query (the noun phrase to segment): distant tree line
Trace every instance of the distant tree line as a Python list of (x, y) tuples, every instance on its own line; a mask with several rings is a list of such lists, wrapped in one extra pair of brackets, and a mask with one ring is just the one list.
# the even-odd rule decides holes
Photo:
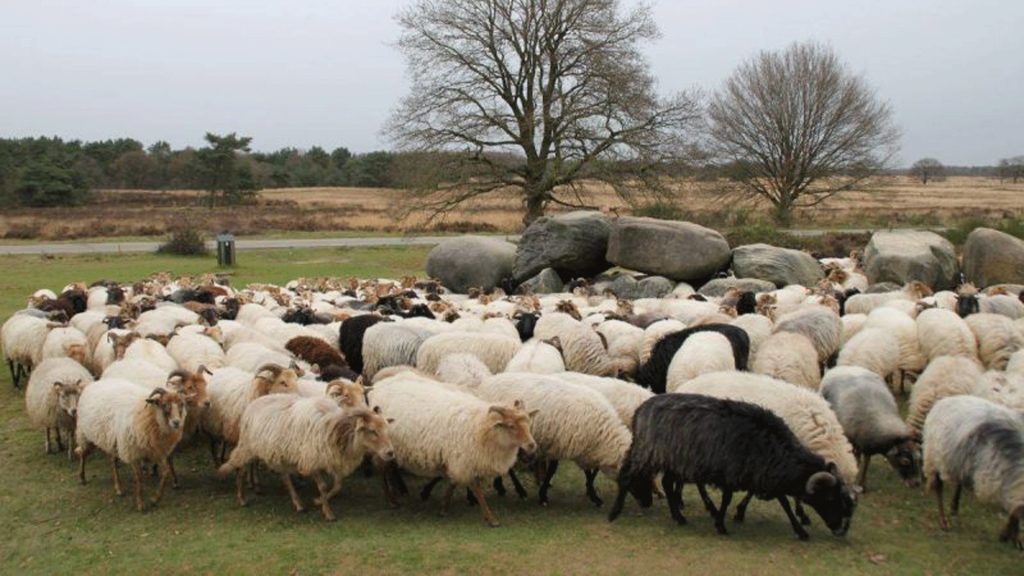
[(249, 151), (250, 137), (206, 134), (207, 145), (200, 148), (186, 147), (175, 151), (167, 142), (159, 141), (147, 147), (137, 140), (126, 138), (89, 142), (45, 137), (13, 139), (0, 139), (0, 202), (4, 205), (45, 206), (72, 205), (85, 201), (92, 189), (191, 189), (208, 191), (210, 200), (238, 201), (258, 189), (268, 188), (329, 186), (383, 187), (392, 185), (391, 170), (393, 154), (382, 151), (353, 155), (345, 146), (329, 151), (315, 146), (307, 150), (285, 148), (270, 152)]

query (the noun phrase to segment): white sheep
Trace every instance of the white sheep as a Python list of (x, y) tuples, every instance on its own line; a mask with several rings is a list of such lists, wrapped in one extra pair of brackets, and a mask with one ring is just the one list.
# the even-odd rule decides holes
[[(227, 462), (219, 468), (218, 475), (224, 476), (236, 472), (236, 496), (241, 506), (246, 504), (242, 471), (251, 461), (258, 460), (281, 474), (294, 506), (300, 512), (306, 509), (291, 480), (291, 474), (296, 473), (313, 478), (320, 494), (317, 502), (325, 519), (332, 521), (336, 519), (329, 500), (341, 490), (341, 482), (357, 468), (368, 452), (387, 462), (395, 456), (388, 434), (388, 422), (378, 412), (363, 408), (344, 409), (328, 398), (307, 398), (294, 394), (274, 394), (254, 400), (246, 409), (241, 419), (239, 441)], [(333, 479), (333, 486), (329, 486), (326, 475)]]
[(779, 317), (776, 322), (773, 332), (795, 332), (803, 335), (814, 345), (820, 364), (825, 364), (831, 356), (839, 350), (842, 333), (842, 323), (837, 313), (828, 307), (817, 305), (806, 305)]
[(425, 373), (434, 373), (439, 363), (446, 355), (456, 353), (469, 353), (477, 356), (494, 373), (504, 371), (506, 366), (523, 345), (519, 338), (500, 334), (484, 332), (447, 332), (432, 336), (423, 341), (417, 352), (416, 367)]
[(543, 341), (535, 338), (523, 344), (502, 371), (517, 372), (529, 372), (541, 374), (550, 374), (567, 371), (557, 337), (549, 341)]
[(297, 376), (294, 370), (278, 365), (266, 365), (258, 369), (255, 374), (232, 367), (227, 367), (214, 371), (208, 380), (207, 390), (211, 405), (202, 415), (201, 423), (203, 430), (214, 437), (223, 439), (226, 444), (237, 445), (240, 421), (246, 407), (255, 399), (269, 394), (280, 393), (297, 393)]
[(925, 310), (918, 314), (916, 321), (918, 329), (918, 337), (922, 353), (931, 361), (941, 356), (963, 356), (971, 358), (977, 358), (977, 340), (965, 321), (952, 311), (935, 308)]
[(863, 328), (877, 328), (889, 333), (896, 337), (899, 343), (899, 358), (898, 367), (901, 373), (900, 377), (901, 387), (906, 373), (919, 374), (927, 364), (927, 359), (921, 349), (918, 334), (917, 325), (913, 317), (905, 313), (890, 307), (884, 306), (873, 311), (868, 316)]
[(916, 382), (911, 392), (906, 421), (919, 439), (928, 413), (938, 401), (949, 396), (978, 394), (983, 391), (984, 382), (982, 368), (975, 359), (962, 356), (943, 356), (932, 360)]
[(521, 402), (490, 404), (470, 394), (442, 386), (436, 386), (407, 370), (378, 379), (370, 393), (370, 401), (395, 420), (389, 430), (398, 465), (415, 475), (428, 478), (447, 477), (451, 483), (444, 500), (446, 508), (454, 486), (465, 486), (471, 489), (480, 505), (485, 521), (492, 526), (499, 525), (487, 505), (480, 484), (480, 479), (490, 479), (507, 473), (515, 463), (519, 449), (532, 454), (538, 447), (530, 431), (530, 418)]
[(139, 338), (129, 345), (124, 354), (123, 359), (128, 360), (139, 360), (144, 361), (159, 367), (169, 372), (173, 371), (179, 368), (178, 364), (170, 355), (162, 344), (150, 338)]
[(64, 449), (60, 430), (65, 431), (68, 453), (70, 459), (79, 396), (86, 385), (93, 381), (92, 375), (79, 363), (69, 358), (50, 358), (42, 361), (33, 371), (26, 387), (25, 398), (27, 417), (32, 426), (45, 430), (46, 439), (45, 446), (47, 454), (51, 453), (51, 430), (55, 431), (58, 449)]
[(886, 380), (898, 370), (900, 359), (900, 343), (896, 336), (890, 332), (876, 328), (864, 328), (846, 343), (840, 351), (837, 362), (838, 366), (858, 366), (870, 370)]
[(644, 402), (655, 395), (649, 390), (616, 378), (602, 377), (574, 372), (564, 372), (554, 375), (562, 380), (574, 384), (585, 386), (598, 392), (606, 398), (627, 427), (631, 427), (634, 414), (637, 408)]
[(189, 372), (196, 372), (201, 365), (211, 370), (226, 366), (226, 355), (220, 344), (213, 338), (207, 335), (179, 333), (168, 342), (166, 349), (169, 355), (175, 360), (179, 367)]
[(993, 370), (1004, 370), (1013, 354), (1024, 347), (1024, 337), (1014, 324), (1013, 320), (1001, 314), (983, 313), (976, 313), (966, 317), (964, 321), (975, 337), (978, 347), (978, 357), (986, 368)]
[(1009, 515), (1007, 523), (1000, 535), (1000, 541), (1009, 542), (1019, 549), (1024, 550), (1024, 542), (1020, 530), (1020, 523), (1024, 516), (1024, 417), (1019, 413), (983, 399), (970, 396), (949, 397), (937, 402), (925, 421), (924, 432), (924, 473), (930, 490), (938, 496), (940, 525), (944, 530), (949, 528), (943, 505), (943, 487), (946, 482), (953, 484), (952, 516), (958, 516), (961, 491), (964, 486), (972, 487), (977, 500), (984, 502), (998, 502)]
[(439, 362), (436, 372), (437, 379), (442, 382), (453, 384), (461, 388), (472, 389), (479, 385), (485, 379), (493, 375), (489, 369), (477, 356), (466, 353), (448, 354)]
[(185, 398), (175, 391), (161, 388), (149, 390), (129, 381), (116, 379), (102, 379), (87, 386), (80, 396), (78, 407), (78, 418), (75, 435), (78, 446), (76, 450), (80, 458), (79, 479), (85, 484), (85, 463), (92, 450), (97, 447), (112, 457), (115, 494), (123, 494), (117, 463), (118, 459), (131, 466), (134, 480), (136, 508), (141, 512), (145, 509), (142, 493), (142, 463), (147, 460), (160, 466), (160, 481), (158, 491), (152, 501), (154, 505), (162, 498), (170, 472), (169, 457), (180, 440), (187, 411)]
[(363, 375), (372, 383), (377, 372), (385, 368), (404, 365), (413, 366), (417, 365), (417, 353), (423, 342), (434, 334), (423, 329), (410, 326), (406, 326), (407, 322), (382, 322), (369, 327), (364, 334), (362, 351), (363, 361)]
[(817, 390), (821, 380), (821, 373), (817, 358), (817, 352), (811, 342), (801, 334), (788, 332), (779, 332), (770, 336), (761, 346), (750, 367), (750, 371), (813, 390)]
[(733, 349), (729, 339), (720, 333), (712, 331), (695, 332), (686, 339), (673, 356), (666, 373), (666, 392), (673, 392), (686, 382), (703, 374), (736, 369)]
[(1012, 354), (1007, 363), (1005, 372), (1024, 376), (1024, 350), (1020, 350)]
[(41, 359), (66, 357), (74, 360), (88, 369), (92, 368), (91, 350), (86, 335), (74, 327), (54, 327), (47, 335), (44, 341), (41, 355)]
[(748, 313), (739, 316), (728, 323), (743, 329), (747, 334), (750, 341), (750, 358), (756, 358), (757, 353), (763, 343), (771, 336), (774, 325), (771, 319), (763, 315), (759, 314)]
[(225, 358), (227, 365), (233, 367), (250, 372), (254, 372), (261, 366), (268, 364), (275, 364), (283, 366), (289, 366), (295, 361), (290, 354), (275, 350), (254, 342), (244, 342), (235, 345), (228, 351)]
[(130, 345), (139, 338), (138, 334), (126, 329), (110, 329), (95, 345), (92, 356), (94, 373), (101, 374), (114, 362), (123, 359), (125, 353)]
[(14, 385), (19, 388), (23, 378), (37, 365), (42, 361), (42, 352), (43, 346), (49, 332), (55, 325), (44, 319), (27, 314), (16, 314), (5, 322), (0, 330), (0, 344), (3, 348), (5, 359), (11, 372)]
[(644, 331), (644, 335), (639, 353), (639, 357), (641, 365), (649, 361), (655, 346), (661, 339), (670, 334), (684, 330), (687, 326), (678, 320), (670, 319), (655, 322), (649, 325)]
[[(846, 344), (854, 335), (865, 327), (868, 316), (865, 314), (846, 314), (841, 317), (842, 327), (840, 342), (840, 348)], [(915, 328), (916, 331), (916, 323)]]

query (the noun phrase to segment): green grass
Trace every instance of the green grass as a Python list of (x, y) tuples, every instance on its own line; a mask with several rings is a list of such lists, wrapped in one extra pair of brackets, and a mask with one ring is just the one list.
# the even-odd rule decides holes
[[(43, 433), (28, 428), (21, 393), (14, 390), (5, 369), (0, 385), (0, 573), (35, 574), (74, 573), (488, 573), (621, 574), (644, 573), (745, 574), (1012, 574), (1020, 571), (1021, 555), (996, 540), (1005, 515), (993, 505), (979, 505), (966, 496), (960, 526), (947, 534), (937, 529), (934, 499), (904, 487), (878, 458), (870, 476), (873, 491), (863, 497), (849, 536), (834, 539), (816, 518), (809, 542), (796, 542), (777, 503), (753, 503), (745, 525), (734, 527), (729, 538), (717, 536), (694, 491), (686, 489), (688, 527), (674, 526), (662, 501), (642, 512), (631, 499), (620, 521), (612, 524), (584, 498), (582, 475), (566, 462), (560, 469), (548, 509), (510, 497), (489, 499), (504, 527), (488, 530), (477, 512), (457, 499), (448, 518), (439, 518), (437, 496), (427, 504), (408, 497), (397, 511), (385, 506), (378, 479), (352, 476), (334, 505), (339, 521), (326, 524), (317, 513), (296, 514), (275, 479), (268, 477), (266, 493), (242, 510), (234, 502), (231, 482), (214, 479), (203, 446), (188, 447), (177, 465), (184, 485), (147, 514), (135, 513), (128, 498), (114, 498), (107, 460), (94, 454), (88, 469), (90, 484), (79, 486), (71, 463), (61, 456), (43, 454)], [(147, 255), (61, 257), (0, 257), (0, 315), (6, 319), (37, 287), (59, 288), (70, 281), (103, 279), (132, 280), (160, 271), (189, 274), (215, 270), (211, 258), (181, 258)], [(350, 249), (240, 252), (242, 265), (232, 272), (235, 284), (257, 281), (282, 282), (298, 276), (397, 276), (422, 270), (426, 248)], [(598, 488), (608, 501), (613, 495), (613, 484), (602, 477)]]

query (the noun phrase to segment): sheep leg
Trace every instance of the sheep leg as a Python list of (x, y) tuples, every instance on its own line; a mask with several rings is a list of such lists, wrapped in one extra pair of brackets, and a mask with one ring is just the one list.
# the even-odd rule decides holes
[(1024, 543), (1020, 536), (1020, 520), (1016, 514), (1011, 513), (1005, 526), (1001, 532), (999, 538), (1000, 542), (1008, 542), (1012, 544), (1020, 550), (1024, 550)]
[(86, 442), (78, 448), (79, 458), (79, 478), (82, 485), (86, 484), (85, 464), (88, 457), (91, 453), (94, 447), (90, 443)]
[(557, 470), (559, 462), (558, 460), (552, 460), (547, 463), (545, 477), (539, 492), (539, 501), (542, 506), (547, 506), (549, 502), (547, 494), (551, 486), (551, 481)]
[(513, 468), (508, 471), (508, 475), (519, 498), (524, 499), (528, 498), (528, 493), (521, 483), (516, 474)]
[(211, 459), (213, 463), (214, 467), (219, 467), (222, 462), (221, 461), (218, 455), (218, 442), (216, 438), (211, 434), (207, 433), (210, 453)]
[(663, 476), (661, 482), (665, 492), (671, 516), (676, 523), (680, 525), (687, 525), (687, 520), (681, 511), (682, 505), (681, 491), (682, 483), (677, 481), (676, 477), (673, 473), (667, 472)]
[(503, 497), (508, 493), (504, 485), (503, 480), (501, 476), (494, 477), (493, 486), (496, 493), (499, 497)]
[[(177, 490), (180, 487), (178, 477), (175, 470), (173, 462), (173, 453), (167, 457), (165, 466), (169, 471), (170, 476), (172, 480), (172, 487)], [(163, 474), (161, 474), (161, 478), (163, 478)]]
[(284, 484), (288, 492), (294, 506), (297, 512), (305, 512), (305, 508), (302, 501), (293, 484), (290, 474), (286, 473), (281, 475)]
[(665, 498), (666, 494), (657, 480), (656, 476), (652, 476), (651, 481), (652, 491), (653, 495), (660, 499)]
[(48, 454), (52, 454), (53, 452), (52, 448), (51, 435), (51, 428), (47, 427), (46, 430), (45, 453)]
[(118, 460), (116, 456), (111, 456), (112, 475), (115, 494), (120, 497), (124, 495), (123, 487), (120, 476)]
[(718, 511), (713, 502), (708, 495), (705, 487), (703, 484), (697, 483), (698, 491), (706, 509), (714, 518), (718, 515)]
[(64, 442), (63, 441), (60, 430), (60, 426), (54, 428), (58, 450), (61, 452), (65, 450)]
[[(328, 502), (334, 498), (340, 492), (341, 488), (341, 478), (332, 475), (332, 484), (330, 489), (327, 493), (325, 497), (327, 498)], [(314, 502), (319, 505), (321, 503), (318, 497)]]
[(954, 518), (958, 518), (959, 514), (959, 509), (962, 492), (962, 484), (957, 483), (953, 494), (951, 505), (951, 511), (950, 515)]
[(420, 491), (420, 497), (422, 501), (428, 500), (430, 496), (432, 491), (437, 484), (443, 480), (443, 477), (435, 477), (430, 480)]
[[(754, 492), (748, 492), (738, 505), (733, 519), (735, 523), (743, 523), (745, 519), (745, 514), (748, 507), (754, 496)], [(785, 506), (788, 510), (788, 501)]]
[(862, 461), (856, 482), (861, 486), (863, 493), (867, 492), (866, 480), (868, 467), (869, 465), (871, 456), (863, 452), (860, 456)]
[(943, 497), (943, 482), (937, 473), (934, 474), (929, 483), (929, 489), (935, 492), (937, 500), (939, 515), (939, 521), (940, 527), (944, 530), (949, 530), (949, 523), (945, 513)]
[(726, 514), (733, 494), (731, 490), (722, 490), (722, 497), (717, 516), (715, 518), (715, 527), (719, 534), (724, 535), (728, 535), (728, 531), (726, 530), (725, 521)]
[(778, 500), (788, 518), (795, 533), (800, 540), (807, 540), (809, 535), (798, 520), (785, 496), (780, 496)]
[(329, 503), (331, 497), (330, 494), (336, 488), (340, 490), (340, 481), (335, 478), (334, 482), (335, 486), (328, 490), (327, 482), (321, 473), (319, 473), (313, 476), (320, 494), (320, 501), (321, 511), (326, 521), (335, 521), (336, 517)]
[(603, 506), (603, 501), (599, 496), (594, 486), (594, 483), (599, 470), (595, 469), (591, 470), (583, 470), (586, 478), (586, 488), (587, 496), (594, 505), (598, 507)]
[(151, 501), (154, 505), (158, 504), (164, 495), (166, 487), (168, 481), (174, 473), (173, 465), (171, 462), (170, 457), (163, 460), (159, 465), (160, 475), (160, 479), (157, 492)]
[(245, 475), (244, 468), (240, 468), (236, 470), (235, 478), (236, 490), (236, 500), (240, 506), (245, 507), (247, 503), (244, 490), (245, 484)]
[(483, 492), (480, 486), (479, 480), (475, 480), (470, 484), (470, 489), (480, 505), (484, 520), (490, 527), (498, 527), (500, 524), (493, 515), (484, 497)]
[(441, 515), (444, 516), (447, 514), (450, 507), (451, 500), (455, 489), (454, 483), (450, 483), (446, 488), (442, 498)]
[(7, 359), (7, 364), (12, 378), (12, 382), (15, 388), (19, 388), (20, 380), (18, 372), (19, 372), (14, 363), (12, 359)]
[(811, 525), (811, 519), (806, 513), (803, 507), (801, 499), (797, 497), (798, 498), (794, 498), (795, 502), (795, 512), (797, 516), (801, 521), (802, 525), (807, 526)]
[(136, 505), (139, 512), (145, 512), (145, 503), (143, 497), (142, 487), (143, 477), (141, 462), (136, 461), (131, 463), (134, 485), (134, 493)]

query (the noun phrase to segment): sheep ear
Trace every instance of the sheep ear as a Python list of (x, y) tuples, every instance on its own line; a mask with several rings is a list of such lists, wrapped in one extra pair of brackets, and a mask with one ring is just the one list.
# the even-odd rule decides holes
[(212, 371), (208, 369), (205, 365), (201, 365), (197, 370), (197, 374), (201, 374), (204, 373), (208, 375), (213, 375)]
[(391, 424), (395, 422), (395, 419), (393, 418), (387, 418), (386, 420), (388, 424)]
[(528, 413), (529, 418), (532, 420), (540, 411), (538, 408), (537, 410), (533, 410)]
[(373, 408), (373, 412), (376, 414), (382, 414), (382, 412), (380, 406), (374, 406)]
[(525, 405), (521, 399), (518, 399), (514, 401), (514, 408), (521, 410), (525, 410)]

